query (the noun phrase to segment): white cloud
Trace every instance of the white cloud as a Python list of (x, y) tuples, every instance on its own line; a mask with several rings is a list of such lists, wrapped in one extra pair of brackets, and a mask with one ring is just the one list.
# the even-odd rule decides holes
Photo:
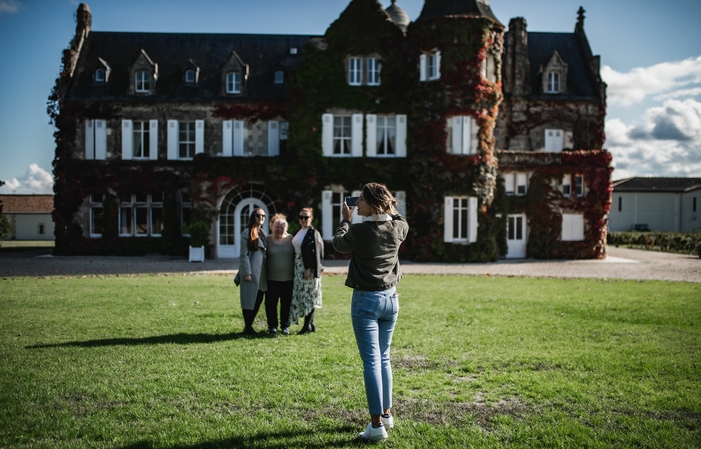
[(617, 119), (607, 120), (606, 125), (608, 150), (612, 153), (615, 170), (613, 174), (614, 180), (632, 176), (700, 177), (701, 177), (701, 103), (692, 99), (688, 99), (684, 101), (668, 100), (662, 106), (649, 108), (643, 116), (643, 123), (628, 125)]
[(614, 105), (629, 106), (643, 101), (648, 97), (653, 97), (658, 101), (685, 96), (695, 96), (701, 94), (701, 56), (676, 62), (666, 62), (643, 68), (636, 68), (627, 73), (617, 72), (609, 66), (604, 66), (601, 71), (602, 78), (608, 85), (607, 93), (609, 102)]
[(13, 14), (18, 12), (21, 5), (19, 1), (13, 0), (0, 0), (0, 17), (4, 14)]
[(14, 178), (10, 180), (6, 180), (4, 185), (0, 188), (0, 193), (5, 194), (49, 194), (53, 193), (53, 178), (51, 174), (44, 170), (36, 164), (32, 163), (24, 174), (18, 178)]

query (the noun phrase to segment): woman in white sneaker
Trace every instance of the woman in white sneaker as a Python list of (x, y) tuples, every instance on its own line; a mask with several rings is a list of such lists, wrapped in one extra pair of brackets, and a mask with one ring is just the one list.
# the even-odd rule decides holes
[[(385, 427), (391, 428), (395, 425), (391, 414), (392, 400), (392, 371), (390, 361), (390, 348), (399, 308), (398, 297), (395, 287), (401, 277), (398, 255), (398, 251), (408, 232), (408, 223), (396, 210), (397, 201), (385, 185), (375, 183), (369, 183), (364, 186), (356, 207), (350, 208), (344, 203), (342, 207), (343, 218), (334, 236), (333, 247), (341, 253), (352, 253), (345, 285), (353, 289), (351, 309), (353, 328), (364, 369), (363, 373), (366, 393), (371, 420), (365, 431), (359, 434), (360, 438), (374, 441), (383, 440), (388, 437)], [(350, 224), (354, 209), (364, 218), (362, 223)]]

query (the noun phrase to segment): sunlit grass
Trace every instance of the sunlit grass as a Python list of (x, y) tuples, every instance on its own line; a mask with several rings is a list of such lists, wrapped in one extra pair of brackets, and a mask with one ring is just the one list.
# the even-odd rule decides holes
[[(351, 329), (349, 311), (351, 290), (343, 286), (344, 276), (324, 276), (324, 307), (317, 312), (317, 333), (307, 335), (243, 337), (238, 294), (230, 276), (169, 276), (9, 278), (0, 282), (0, 447), (76, 447), (183, 448), (222, 447), (299, 448), (356, 446), (355, 436), (368, 421), (360, 362)], [(406, 276), (400, 285), (400, 316), (393, 344), (396, 426), (385, 447), (701, 447), (701, 285), (685, 283), (473, 277), (469, 276)], [(263, 310), (255, 327), (265, 330)]]

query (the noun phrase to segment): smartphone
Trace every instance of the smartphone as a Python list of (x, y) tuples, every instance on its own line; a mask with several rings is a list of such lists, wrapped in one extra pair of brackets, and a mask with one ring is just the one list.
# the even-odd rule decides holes
[(358, 202), (359, 197), (346, 197), (345, 200), (345, 202), (348, 207), (352, 207), (356, 206), (357, 200)]

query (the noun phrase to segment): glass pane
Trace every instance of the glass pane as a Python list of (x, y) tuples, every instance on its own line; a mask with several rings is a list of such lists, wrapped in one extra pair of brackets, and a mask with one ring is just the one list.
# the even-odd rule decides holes
[(516, 239), (519, 240), (523, 240), (523, 217), (517, 217), (516, 224)]
[(515, 222), (514, 217), (508, 217), (508, 240), (514, 240), (514, 234)]
[(142, 194), (137, 194), (135, 195), (135, 199), (136, 203), (146, 203), (147, 201), (148, 195), (144, 193), (140, 193)]
[(468, 213), (467, 209), (462, 209), (460, 213), (461, 219), (461, 237), (462, 239), (466, 239), (468, 235), (467, 231), (468, 225)]
[(162, 231), (163, 227), (163, 209), (159, 207), (160, 208), (151, 208), (151, 235), (160, 235)]
[(152, 203), (162, 203), (163, 201), (163, 194), (162, 192), (158, 192), (151, 195), (152, 201)]
[(136, 235), (148, 235), (148, 208), (136, 208), (136, 216), (135, 231)]
[(119, 222), (120, 229), (119, 233), (122, 235), (132, 235), (132, 208), (120, 208), (120, 224)]
[(103, 226), (102, 227), (103, 221), (103, 208), (91, 208), (92, 219), (91, 222), (91, 234), (102, 234)]

